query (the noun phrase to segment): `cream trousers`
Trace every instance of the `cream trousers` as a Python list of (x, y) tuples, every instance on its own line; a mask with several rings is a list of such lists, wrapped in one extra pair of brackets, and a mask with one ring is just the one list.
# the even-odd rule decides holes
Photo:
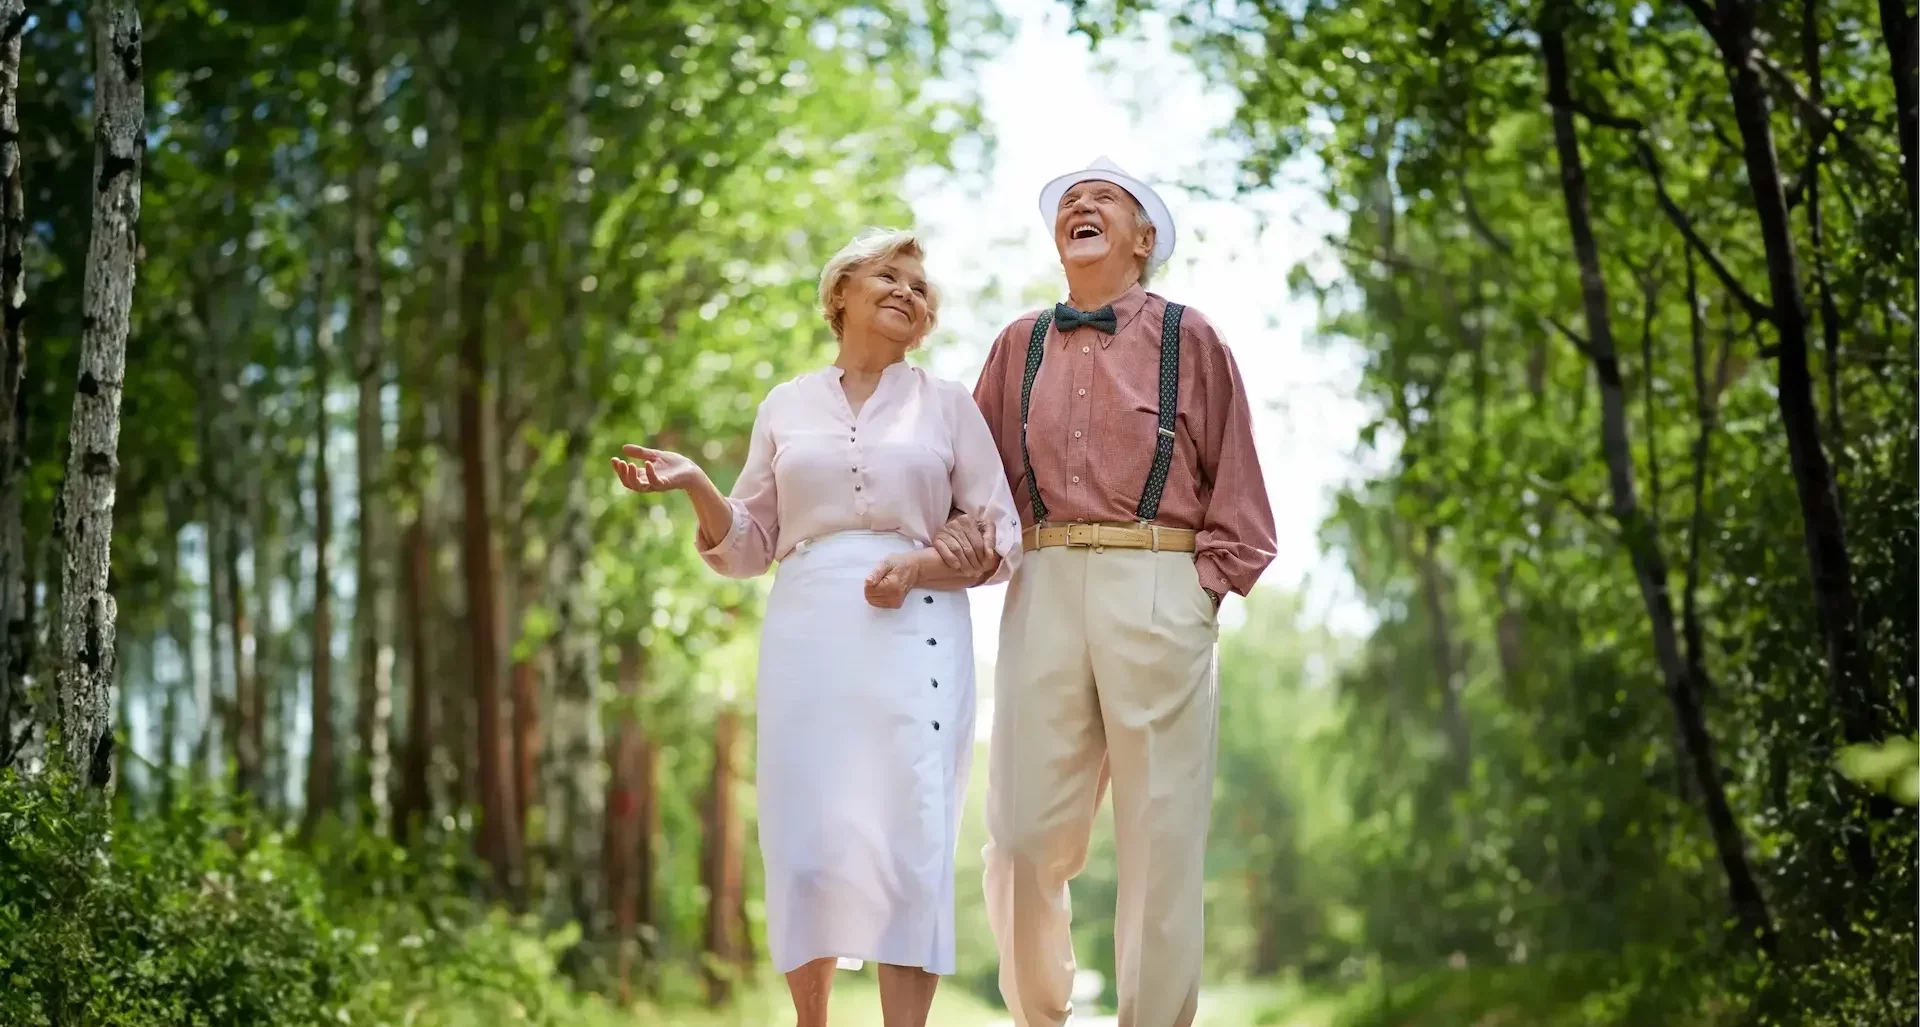
[(1202, 967), (1204, 858), (1213, 786), (1217, 732), (1215, 654), (1219, 623), (1211, 600), (1200, 586), (1191, 554), (1059, 547), (1027, 552), (1012, 579), (1004, 607), (993, 701), (985, 880), (989, 919), (1000, 953), (999, 987), (1017, 1027), (1058, 1027), (1067, 1022), (1074, 971), (1068, 882), (1085, 866), (1094, 814), (1110, 782), (1113, 797), (1119, 881), (1115, 929), (1120, 1027), (1188, 1027), (1194, 1019)]

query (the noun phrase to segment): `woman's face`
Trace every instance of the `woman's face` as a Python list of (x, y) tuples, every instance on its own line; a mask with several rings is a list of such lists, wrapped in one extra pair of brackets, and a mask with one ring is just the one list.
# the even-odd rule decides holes
[(904, 346), (914, 345), (926, 334), (930, 319), (927, 284), (921, 259), (909, 254), (901, 254), (867, 263), (854, 270), (843, 286), (843, 336), (874, 334)]

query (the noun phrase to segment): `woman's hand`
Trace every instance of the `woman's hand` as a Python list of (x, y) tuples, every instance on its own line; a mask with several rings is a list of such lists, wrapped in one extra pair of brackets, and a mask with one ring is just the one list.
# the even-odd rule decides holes
[(865, 597), (871, 606), (886, 609), (898, 609), (903, 605), (909, 592), (919, 584), (920, 568), (913, 554), (893, 554), (885, 558), (865, 579)]
[(630, 459), (612, 458), (613, 467), (622, 484), (631, 491), (642, 493), (657, 493), (690, 490), (704, 479), (704, 472), (689, 458), (671, 451), (650, 449), (637, 445), (624, 445), (623, 452)]

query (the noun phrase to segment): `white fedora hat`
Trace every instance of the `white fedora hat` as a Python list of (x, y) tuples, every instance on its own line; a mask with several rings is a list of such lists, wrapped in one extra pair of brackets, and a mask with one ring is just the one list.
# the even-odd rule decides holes
[(1139, 203), (1156, 230), (1155, 248), (1150, 257), (1150, 266), (1157, 267), (1164, 264), (1174, 251), (1176, 236), (1175, 223), (1168, 207), (1152, 187), (1128, 174), (1103, 155), (1083, 169), (1060, 176), (1047, 183), (1040, 192), (1039, 207), (1045, 224), (1052, 230), (1057, 216), (1060, 200), (1069, 189), (1082, 182), (1093, 180), (1110, 182), (1128, 191)]

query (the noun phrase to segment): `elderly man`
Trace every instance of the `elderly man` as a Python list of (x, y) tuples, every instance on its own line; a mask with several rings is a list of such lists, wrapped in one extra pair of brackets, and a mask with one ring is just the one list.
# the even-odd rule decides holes
[[(1204, 859), (1216, 753), (1215, 652), (1218, 605), (1225, 592), (1247, 593), (1274, 555), (1274, 524), (1253, 440), (1249, 404), (1233, 356), (1204, 316), (1143, 288), (1174, 248), (1175, 222), (1155, 191), (1104, 159), (1048, 183), (1040, 197), (1068, 282), (1067, 302), (1017, 319), (995, 341), (973, 395), (997, 443), (1023, 521), (1023, 558), (1010, 582), (1000, 637), (988, 792), (987, 901), (1000, 956), (1000, 988), (1016, 1025), (1058, 1027), (1071, 1015), (1072, 953), (1068, 883), (1084, 867), (1095, 809), (1112, 782), (1120, 880), (1115, 934), (1119, 1020), (1123, 1027), (1185, 1027), (1194, 1020), (1202, 965)], [(958, 518), (943, 529), (935, 546), (956, 571), (971, 567), (981, 538)]]

